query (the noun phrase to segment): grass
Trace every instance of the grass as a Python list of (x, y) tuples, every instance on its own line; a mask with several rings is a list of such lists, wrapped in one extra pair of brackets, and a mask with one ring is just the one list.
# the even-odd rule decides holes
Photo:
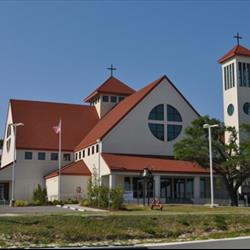
[(80, 245), (90, 245), (94, 243), (104, 244), (106, 242), (130, 242), (135, 240), (140, 242), (147, 241), (173, 241), (215, 238), (226, 237), (232, 237), (246, 235), (250, 235), (250, 209), (246, 208), (234, 208), (228, 207), (212, 209), (200, 206), (166, 206), (163, 212), (146, 208), (134, 206), (129, 206), (127, 211), (110, 212), (109, 214), (87, 214), (83, 213), (69, 214), (34, 215), (11, 217), (0, 217), (0, 247), (14, 247), (45, 246), (69, 246), (77, 243)]

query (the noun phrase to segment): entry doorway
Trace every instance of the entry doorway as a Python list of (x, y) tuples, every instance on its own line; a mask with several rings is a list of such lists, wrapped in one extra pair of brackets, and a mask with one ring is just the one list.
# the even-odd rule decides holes
[(0, 200), (4, 201), (2, 200), (8, 201), (9, 199), (9, 183), (0, 183)]

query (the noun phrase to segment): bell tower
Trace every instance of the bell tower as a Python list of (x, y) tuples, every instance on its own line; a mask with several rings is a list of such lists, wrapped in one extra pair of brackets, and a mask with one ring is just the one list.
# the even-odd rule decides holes
[[(239, 128), (241, 124), (246, 123), (250, 124), (250, 50), (247, 48), (242, 46), (239, 42), (241, 38), (238, 32), (236, 37), (237, 41), (237, 45), (217, 61), (222, 65), (223, 92), (224, 119), (225, 125), (235, 127), (237, 132), (239, 132)], [(239, 135), (239, 143), (243, 136), (244, 135)], [(225, 135), (226, 142), (228, 140), (227, 134)]]

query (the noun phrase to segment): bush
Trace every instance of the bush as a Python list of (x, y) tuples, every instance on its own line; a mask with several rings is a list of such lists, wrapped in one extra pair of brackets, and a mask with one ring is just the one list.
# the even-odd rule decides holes
[(16, 200), (14, 204), (15, 207), (25, 207), (29, 205), (30, 204), (26, 201), (22, 200)]
[(79, 202), (80, 201), (69, 198), (68, 200), (64, 201), (63, 200), (64, 204), (79, 204)]
[(120, 187), (116, 187), (116, 188), (111, 190), (111, 207), (114, 209), (121, 209), (123, 206), (123, 194), (124, 192), (122, 188)]
[(35, 190), (34, 190), (33, 194), (32, 201), (34, 205), (46, 205), (47, 203), (47, 193), (46, 188), (42, 189), (42, 188), (39, 184)]
[(52, 204), (56, 206), (57, 205), (64, 205), (64, 202), (63, 201), (55, 200), (51, 202), (53, 203)]
[(92, 181), (89, 181), (87, 191), (88, 189), (87, 195), (87, 199), (85, 199), (81, 201), (81, 205), (85, 206), (89, 206), (96, 207), (104, 208), (121, 209), (123, 205), (123, 189), (120, 187), (111, 190), (107, 187), (103, 186), (96, 186), (98, 185), (92, 183)]
[(87, 206), (85, 207), (90, 206), (90, 203), (88, 199), (83, 199), (82, 201), (81, 199), (80, 206)]

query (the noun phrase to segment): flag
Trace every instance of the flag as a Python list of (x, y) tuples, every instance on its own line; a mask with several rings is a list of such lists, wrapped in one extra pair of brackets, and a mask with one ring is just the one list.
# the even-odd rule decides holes
[(58, 134), (61, 132), (61, 120), (60, 120), (58, 125), (53, 127), (55, 133)]

